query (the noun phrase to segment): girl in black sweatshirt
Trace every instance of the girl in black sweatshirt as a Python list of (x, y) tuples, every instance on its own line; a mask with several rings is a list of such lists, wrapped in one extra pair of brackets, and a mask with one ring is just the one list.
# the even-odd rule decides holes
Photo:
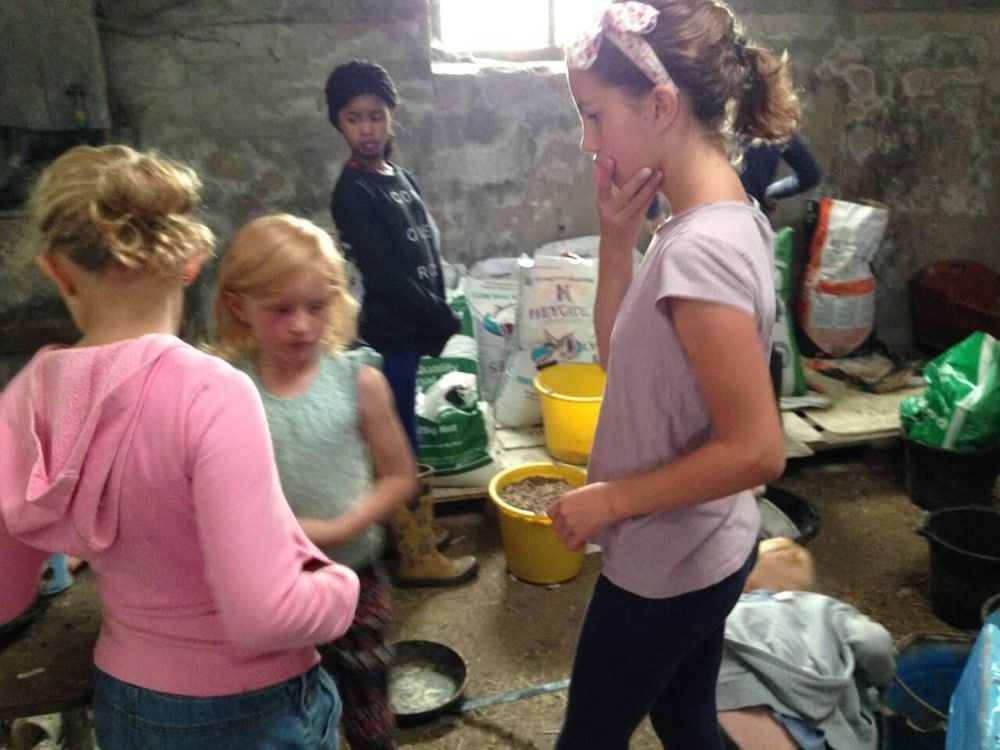
[[(415, 410), (416, 378), (420, 356), (438, 356), (448, 339), (460, 329), (460, 321), (447, 304), (441, 263), (439, 231), (424, 202), (412, 174), (390, 161), (393, 121), (398, 96), (393, 81), (384, 68), (374, 62), (354, 61), (338, 66), (329, 77), (325, 89), (329, 118), (352, 152), (331, 195), (331, 213), (346, 255), (360, 271), (364, 289), (359, 327), (360, 338), (383, 356), (385, 375), (394, 394), (399, 415), (416, 455), (419, 443)], [(396, 577), (397, 585), (450, 585), (468, 580), (478, 572), (475, 557), (449, 559), (438, 554), (433, 543), (428, 544), (430, 508), (418, 508), (405, 522), (417, 520), (420, 531), (408, 536), (397, 522), (401, 558)]]

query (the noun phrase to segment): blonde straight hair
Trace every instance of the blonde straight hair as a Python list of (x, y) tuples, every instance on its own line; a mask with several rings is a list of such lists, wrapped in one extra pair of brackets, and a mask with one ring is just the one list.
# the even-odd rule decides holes
[(303, 274), (312, 273), (319, 274), (326, 280), (331, 297), (331, 308), (329, 322), (323, 338), (327, 351), (334, 353), (342, 350), (355, 339), (357, 332), (358, 303), (350, 293), (345, 261), (328, 233), (308, 220), (288, 214), (277, 214), (257, 218), (244, 225), (235, 235), (227, 248), (219, 266), (213, 312), (216, 339), (213, 352), (231, 361), (243, 360), (255, 353), (258, 345), (249, 326), (236, 318), (229, 309), (226, 299), (227, 294), (241, 295), (256, 299), (266, 299), (280, 294), (285, 287)]

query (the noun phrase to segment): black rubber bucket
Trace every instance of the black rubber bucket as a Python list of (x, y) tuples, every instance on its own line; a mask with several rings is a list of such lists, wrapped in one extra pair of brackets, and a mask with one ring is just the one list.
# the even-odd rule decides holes
[[(769, 485), (765, 488), (764, 499), (769, 502), (789, 519), (797, 529), (798, 533), (790, 538), (795, 542), (804, 546), (819, 532), (821, 521), (820, 514), (813, 505), (801, 497), (789, 491)], [(765, 531), (762, 526), (762, 538), (767, 538)]]
[(981, 612), (985, 602), (1000, 591), (1000, 512), (979, 506), (943, 509), (930, 513), (918, 533), (927, 538), (930, 546), (930, 600), (934, 613), (947, 623), (959, 628), (978, 629), (981, 625)]
[(992, 504), (994, 486), (1000, 466), (1000, 445), (988, 449), (972, 451), (957, 451), (931, 446), (906, 438), (904, 442), (904, 487), (911, 500), (919, 507), (932, 511), (950, 507), (977, 505), (987, 506)]

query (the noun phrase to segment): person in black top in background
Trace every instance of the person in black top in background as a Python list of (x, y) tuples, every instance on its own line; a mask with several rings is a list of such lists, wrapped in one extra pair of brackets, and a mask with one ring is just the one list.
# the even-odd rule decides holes
[[(770, 218), (779, 200), (797, 195), (815, 187), (822, 177), (821, 169), (797, 134), (786, 143), (778, 145), (760, 143), (750, 146), (745, 150), (740, 178), (746, 193), (756, 199), (762, 211)], [(794, 260), (790, 270), (792, 294), (791, 309), (798, 309), (798, 297), (802, 274), (802, 260)], [(780, 387), (782, 374), (782, 356), (772, 349), (769, 367), (776, 396), (780, 401)], [(780, 161), (784, 161), (792, 173), (778, 180), (773, 180)]]
[[(794, 196), (811, 189), (818, 184), (822, 176), (821, 169), (799, 137), (795, 134), (786, 144), (774, 145), (763, 143), (752, 145), (745, 150), (740, 178), (746, 193), (756, 199), (765, 214), (770, 215), (774, 211), (778, 200)], [(647, 228), (652, 234), (665, 218), (662, 196), (656, 195), (646, 211)], [(792, 174), (778, 180), (773, 180), (780, 161), (785, 161)]]
[(411, 173), (388, 160), (395, 95), (391, 80), (384, 78), (384, 93), (361, 93), (342, 102), (352, 92), (351, 82), (362, 85), (366, 76), (377, 75), (363, 63), (350, 63), (335, 70), (326, 89), (332, 118), (352, 151), (333, 192), (330, 211), (349, 255), (362, 274), (365, 290), (361, 322), (361, 338), (387, 358), (399, 355), (438, 355), (449, 338), (459, 330), (460, 322), (446, 302), (440, 252), (440, 234)]
[[(388, 160), (392, 149), (393, 120), (399, 96), (388, 72), (377, 63), (355, 60), (337, 67), (328, 78), (325, 89), (329, 118), (352, 152), (331, 195), (331, 214), (347, 256), (360, 271), (364, 290), (359, 328), (360, 338), (384, 357), (383, 370), (395, 397), (397, 409), (415, 454), (419, 445), (415, 408), (416, 376), (421, 355), (438, 356), (448, 339), (460, 329), (460, 321), (447, 304), (440, 253), (440, 234), (411, 173)], [(475, 557), (445, 558), (436, 550), (431, 508), (427, 497), (412, 513), (402, 510), (394, 522), (401, 557), (394, 577), (398, 586), (451, 585), (474, 578), (478, 567)]]
[[(784, 145), (757, 144), (746, 149), (740, 178), (747, 194), (755, 198), (765, 213), (770, 215), (775, 208), (777, 201), (806, 191), (818, 185), (822, 175), (820, 168), (800, 138), (796, 134)], [(791, 170), (791, 174), (775, 182), (774, 177), (780, 161), (784, 161)]]

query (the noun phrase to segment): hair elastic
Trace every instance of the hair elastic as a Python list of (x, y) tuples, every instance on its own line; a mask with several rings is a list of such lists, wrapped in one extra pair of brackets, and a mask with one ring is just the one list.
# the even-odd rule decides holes
[(666, 84), (677, 88), (663, 64), (647, 41), (643, 37), (655, 28), (659, 13), (657, 9), (644, 2), (631, 1), (612, 4), (597, 15), (591, 25), (568, 47), (566, 57), (567, 65), (572, 69), (587, 70), (596, 61), (602, 39), (607, 38), (655, 84)]

